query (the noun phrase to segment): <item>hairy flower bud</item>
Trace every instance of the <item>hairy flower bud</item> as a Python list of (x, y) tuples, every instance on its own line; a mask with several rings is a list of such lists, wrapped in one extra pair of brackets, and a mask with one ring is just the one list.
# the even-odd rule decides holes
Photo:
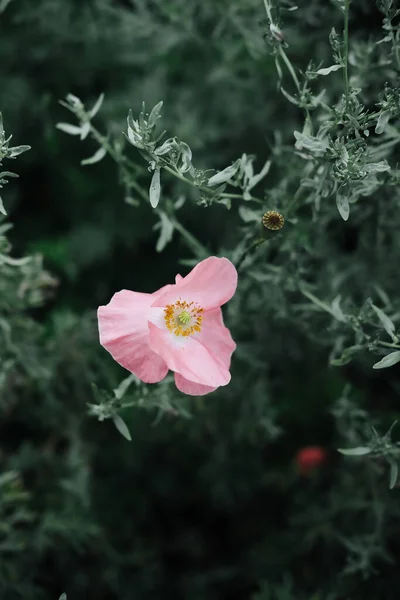
[(284, 217), (279, 212), (275, 211), (269, 211), (264, 214), (262, 218), (262, 222), (265, 228), (272, 230), (278, 230), (282, 228), (284, 224)]

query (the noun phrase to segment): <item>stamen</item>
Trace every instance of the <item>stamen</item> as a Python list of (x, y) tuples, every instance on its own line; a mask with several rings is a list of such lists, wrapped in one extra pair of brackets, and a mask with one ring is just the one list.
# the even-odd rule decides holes
[(192, 302), (189, 303), (185, 301), (179, 300), (173, 304), (167, 305), (164, 311), (164, 317), (166, 325), (169, 331), (177, 336), (182, 336), (187, 337), (196, 332), (200, 332), (201, 328), (203, 308)]

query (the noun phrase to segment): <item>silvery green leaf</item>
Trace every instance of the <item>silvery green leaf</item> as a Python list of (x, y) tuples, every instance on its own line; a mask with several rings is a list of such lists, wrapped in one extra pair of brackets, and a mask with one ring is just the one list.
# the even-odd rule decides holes
[(247, 191), (249, 191), (263, 179), (268, 173), (271, 165), (271, 161), (268, 160), (264, 165), (261, 171), (256, 175), (255, 175), (251, 178), (247, 187)]
[(390, 166), (385, 160), (375, 163), (368, 163), (364, 166), (369, 174), (388, 171), (390, 170)]
[(155, 149), (154, 154), (158, 155), (156, 156), (161, 156), (166, 154), (172, 150), (173, 148), (177, 148), (177, 143), (175, 139), (176, 138), (169, 138), (159, 147)]
[(390, 489), (394, 488), (397, 482), (398, 476), (398, 464), (392, 460), (390, 462)]
[(81, 128), (77, 126), (69, 124), (70, 123), (57, 123), (55, 127), (66, 133), (72, 135), (80, 135), (81, 133)]
[(8, 158), (12, 158), (17, 156), (31, 149), (31, 147), (27, 145), (20, 145), (22, 146), (17, 146), (9, 149), (8, 153), (7, 154)]
[(0, 213), (4, 214), (2, 215), (7, 215), (6, 211), (4, 207), (3, 201), (0, 195)]
[(384, 111), (381, 111), (383, 112), (379, 115), (377, 123), (375, 129), (375, 133), (378, 134), (382, 134), (384, 131), (391, 117), (391, 112), (388, 110)]
[(68, 94), (67, 97), (67, 101), (68, 101), (76, 107), (78, 107), (82, 108), (83, 106), (83, 104), (81, 100), (76, 96), (72, 94)]
[(174, 226), (166, 214), (162, 211), (160, 211), (160, 223), (157, 225), (160, 225), (160, 235), (157, 242), (156, 247), (156, 252), (161, 252), (165, 247), (172, 239), (174, 230)]
[(89, 112), (88, 115), (89, 113), (90, 118), (93, 118), (97, 113), (100, 109), (104, 100), (104, 93), (102, 93), (97, 100), (93, 107)]
[(88, 121), (84, 123), (83, 123), (81, 127), (81, 130), (80, 139), (83, 140), (86, 138), (90, 131), (90, 122)]
[(128, 138), (131, 143), (136, 147), (141, 148), (143, 147), (142, 138), (142, 136), (138, 133), (133, 130), (129, 125), (128, 128)]
[(392, 366), (400, 362), (400, 351), (395, 351), (383, 357), (379, 362), (378, 362), (373, 365), (373, 369), (378, 369), (387, 368)]
[(67, 595), (68, 594), (64, 593), (59, 597), (59, 600), (67, 600)]
[(295, 130), (294, 135), (296, 139), (296, 148), (300, 150), (304, 148), (313, 152), (324, 153), (328, 146), (328, 140), (323, 138), (318, 138), (310, 135), (306, 135)]
[(182, 165), (177, 169), (182, 173), (184, 173), (188, 171), (191, 167), (192, 152), (190, 148), (186, 143), (182, 142), (180, 144), (181, 157)]
[(128, 115), (127, 119), (127, 123), (130, 128), (137, 133), (140, 133), (140, 127), (138, 121), (133, 119), (132, 112), (130, 109)]
[(350, 212), (350, 208), (349, 201), (347, 197), (340, 194), (340, 193), (336, 193), (336, 202), (339, 213), (343, 220), (346, 221), (348, 220)]
[(156, 208), (159, 202), (161, 189), (160, 182), (160, 169), (156, 168), (153, 174), (152, 179), (150, 186), (149, 193), (150, 203), (153, 208)]
[(105, 148), (104, 147), (100, 147), (92, 157), (85, 159), (81, 161), (81, 165), (89, 165), (94, 164), (101, 161), (103, 159), (107, 152)]
[(380, 309), (373, 304), (371, 304), (371, 306), (374, 311), (377, 315), (383, 326), (385, 330), (392, 339), (394, 341), (396, 339), (394, 335), (395, 330), (395, 326), (391, 319)]
[(160, 117), (161, 110), (163, 105), (163, 101), (160, 101), (159, 103), (155, 105), (153, 109), (151, 111), (149, 116), (148, 123), (149, 127), (154, 127), (158, 118)]
[(240, 159), (241, 163), (241, 168), (247, 181), (250, 181), (254, 174), (253, 163), (253, 157), (249, 157), (244, 153)]
[(0, 113), (0, 143), (4, 141), (4, 136), (5, 136), (4, 132), (3, 119), (1, 111)]
[(237, 161), (223, 170), (217, 173), (208, 180), (208, 185), (211, 186), (220, 184), (228, 181), (235, 175), (238, 170), (240, 166), (240, 158)]
[(342, 66), (344, 65), (338, 65), (336, 64), (326, 68), (322, 68), (316, 71), (317, 74), (320, 75), (326, 76), (327, 75), (344, 67)]
[(6, 171), (2, 172), (0, 172), (0, 179), (8, 177), (18, 178), (20, 176), (17, 174), (12, 172)]
[(360, 446), (355, 448), (349, 449), (343, 449), (339, 448), (338, 451), (339, 452), (344, 455), (351, 456), (360, 456), (369, 454), (372, 450), (368, 447), (364, 447)]
[(129, 430), (127, 426), (123, 420), (118, 414), (113, 417), (113, 421), (116, 427), (123, 437), (129, 441), (133, 440), (132, 439)]

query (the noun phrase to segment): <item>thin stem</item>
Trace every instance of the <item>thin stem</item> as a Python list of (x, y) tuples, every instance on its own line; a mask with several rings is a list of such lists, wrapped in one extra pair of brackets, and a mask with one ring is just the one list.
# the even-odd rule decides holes
[(377, 343), (382, 346), (388, 347), (391, 348), (399, 349), (400, 351), (400, 345), (398, 344), (381, 341), (378, 341)]
[(282, 47), (280, 45), (279, 50), (279, 52), (288, 69), (289, 72), (293, 80), (297, 90), (300, 95), (301, 91), (300, 83), (293, 67), (288, 57)]
[(344, 58), (343, 56), (344, 63), (344, 67), (343, 71), (344, 75), (345, 97), (345, 106), (347, 112), (349, 100), (349, 87), (348, 66), (349, 44), (349, 12), (350, 0), (345, 0), (344, 21)]
[[(193, 181), (184, 176), (183, 174), (175, 170), (167, 165), (162, 165), (163, 168), (170, 173), (182, 181), (201, 191), (210, 191), (210, 188), (203, 186), (198, 185)], [(243, 199), (243, 195), (239, 194), (227, 193), (224, 192), (219, 195), (223, 198)], [(259, 198), (252, 196), (251, 195), (250, 199), (258, 202), (262, 202)]]
[[(293, 66), (282, 46), (279, 46), (279, 54), (286, 66), (291, 76), (300, 98), (301, 95), (301, 87), (300, 83)], [(267, 16), (271, 26), (275, 23), (273, 21), (271, 7), (268, 0), (264, 0), (264, 5), (266, 10)], [(305, 107), (306, 117), (311, 125), (311, 117), (308, 108)]]
[[(107, 139), (92, 125), (91, 126), (90, 131), (96, 141), (103, 147), (104, 147), (109, 155), (124, 172), (124, 173), (129, 174), (127, 170), (127, 166), (136, 172), (140, 169), (136, 165), (124, 157), (119, 155), (109, 143)], [(145, 200), (148, 200), (148, 194), (134, 179), (130, 178), (129, 183), (132, 188)]]
[(238, 271), (242, 264), (249, 254), (256, 250), (256, 249), (268, 240), (265, 239), (257, 239), (244, 251), (242, 255), (238, 261), (236, 265), (236, 268)]

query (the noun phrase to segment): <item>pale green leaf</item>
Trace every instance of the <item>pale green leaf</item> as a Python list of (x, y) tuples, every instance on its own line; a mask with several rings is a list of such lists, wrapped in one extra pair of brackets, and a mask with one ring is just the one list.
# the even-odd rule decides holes
[(329, 74), (342, 68), (342, 65), (338, 65), (336, 64), (326, 68), (322, 68), (315, 72), (319, 75), (321, 75), (325, 76)]
[(113, 417), (113, 421), (117, 429), (121, 434), (124, 438), (131, 442), (132, 439), (130, 433), (127, 426), (123, 420), (118, 414)]
[(397, 482), (398, 478), (398, 465), (395, 461), (390, 461), (390, 489), (394, 488)]
[(72, 135), (81, 135), (81, 128), (77, 126), (67, 123), (57, 123), (55, 127), (66, 133)]
[(223, 170), (217, 173), (208, 180), (208, 186), (212, 186), (227, 182), (235, 175), (238, 170), (240, 166), (240, 158), (237, 161)]
[(378, 362), (373, 365), (373, 369), (378, 369), (387, 368), (392, 366), (400, 362), (400, 351), (395, 351), (387, 355)]
[(4, 214), (2, 215), (7, 215), (7, 213), (5, 209), (3, 201), (0, 195), (0, 213)]
[(158, 167), (154, 172), (152, 178), (149, 191), (149, 197), (152, 208), (157, 208), (160, 198), (161, 189), (160, 180), (160, 170)]
[(344, 455), (351, 456), (360, 456), (369, 454), (372, 450), (368, 447), (366, 447), (360, 446), (355, 448), (349, 449), (345, 449), (339, 448), (338, 451), (339, 452)]
[(385, 330), (392, 339), (392, 341), (396, 339), (394, 335), (395, 327), (394, 323), (392, 321), (381, 309), (377, 307), (373, 304), (371, 304), (372, 309), (374, 310), (382, 324)]
[(97, 100), (93, 107), (89, 112), (88, 115), (89, 113), (90, 118), (93, 118), (97, 113), (100, 109), (104, 100), (104, 93), (102, 93)]
[(81, 161), (81, 165), (89, 165), (94, 164), (101, 161), (103, 159), (107, 152), (105, 148), (104, 147), (100, 147), (92, 157), (85, 159)]
[(7, 154), (8, 158), (13, 158), (23, 153), (24, 152), (28, 151), (32, 148), (28, 145), (22, 145), (10, 148)]
[(336, 202), (339, 213), (343, 220), (346, 221), (348, 220), (350, 212), (350, 208), (349, 201), (347, 197), (342, 195), (339, 193), (337, 193), (336, 198)]

